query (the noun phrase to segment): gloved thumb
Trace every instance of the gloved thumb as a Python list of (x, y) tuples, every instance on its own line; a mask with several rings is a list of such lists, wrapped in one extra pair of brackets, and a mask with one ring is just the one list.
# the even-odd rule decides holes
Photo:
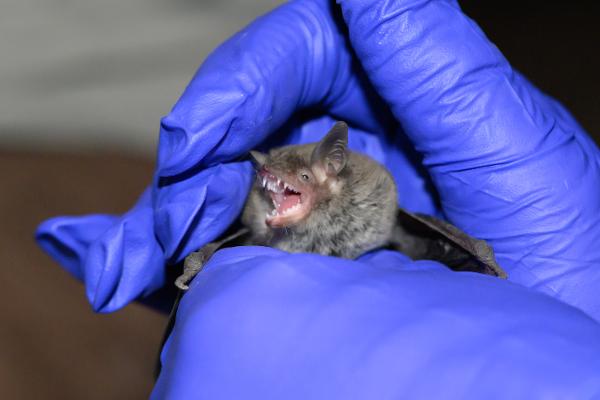
[(423, 161), (439, 193), (443, 210), (451, 221), (472, 235), (491, 241), (501, 265), (508, 270), (510, 279), (560, 297), (597, 315), (600, 308), (595, 292), (600, 276), (596, 267), (600, 259), (600, 249), (597, 244), (600, 233), (600, 174), (597, 148), (563, 108), (539, 91), (511, 67), (501, 53), (486, 37), (475, 23), (464, 15), (455, 1), (411, 1), (339, 0), (349, 31), (350, 41), (376, 90), (385, 100), (417, 150), (423, 155)]

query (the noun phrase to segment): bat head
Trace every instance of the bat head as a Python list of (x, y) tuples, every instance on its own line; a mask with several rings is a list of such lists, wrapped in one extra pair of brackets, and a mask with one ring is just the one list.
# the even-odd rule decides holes
[(310, 218), (313, 209), (332, 195), (339, 194), (343, 187), (344, 182), (340, 177), (346, 165), (348, 158), (348, 126), (343, 122), (337, 122), (322, 140), (315, 144), (306, 145), (288, 146), (272, 150), (268, 155), (251, 150), (251, 156), (257, 171), (257, 180), (263, 191), (263, 198), (271, 204), (271, 210), (266, 216), (266, 224), (273, 228), (282, 228), (298, 224)]

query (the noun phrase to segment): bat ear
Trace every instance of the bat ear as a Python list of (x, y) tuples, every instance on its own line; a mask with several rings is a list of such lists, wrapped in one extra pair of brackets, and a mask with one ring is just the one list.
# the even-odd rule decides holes
[(258, 151), (253, 150), (249, 152), (250, 158), (251, 161), (256, 168), (261, 168), (266, 162), (268, 156), (265, 154)]
[(347, 144), (348, 142), (348, 127), (346, 123), (341, 121), (336, 123), (323, 139), (317, 145), (313, 151), (311, 157), (311, 164), (316, 165), (321, 165), (325, 170), (328, 175), (337, 175), (342, 171), (346, 164), (348, 156)]

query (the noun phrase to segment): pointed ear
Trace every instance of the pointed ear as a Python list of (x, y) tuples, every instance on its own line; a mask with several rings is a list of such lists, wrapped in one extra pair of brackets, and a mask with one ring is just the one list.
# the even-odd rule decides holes
[(325, 170), (328, 175), (337, 175), (342, 171), (346, 164), (348, 156), (347, 144), (348, 142), (348, 125), (344, 122), (337, 122), (322, 140), (316, 146), (311, 156), (311, 164), (316, 165), (321, 165)]
[(257, 169), (262, 167), (266, 162), (268, 156), (265, 154), (258, 151), (251, 150), (249, 156), (250, 154), (250, 159), (253, 164)]

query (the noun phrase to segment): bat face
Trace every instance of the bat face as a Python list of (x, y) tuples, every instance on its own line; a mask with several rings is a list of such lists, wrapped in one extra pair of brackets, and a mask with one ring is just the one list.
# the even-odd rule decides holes
[(322, 141), (315, 144), (282, 147), (271, 151), (268, 155), (252, 151), (251, 156), (257, 169), (257, 178), (259, 186), (262, 190), (262, 200), (268, 204), (265, 222), (270, 228), (285, 228), (305, 222), (311, 217), (312, 212), (318, 204), (340, 190), (342, 183), (338, 175), (345, 165), (347, 154), (346, 146), (347, 142), (347, 125), (339, 122), (325, 137)]
[(270, 202), (271, 210), (266, 216), (266, 224), (271, 227), (276, 228), (281, 228), (297, 224), (309, 217), (315, 200), (315, 188), (311, 181), (314, 181), (314, 175), (310, 169), (306, 167), (295, 171), (285, 170), (277, 167), (277, 163), (267, 161), (257, 173), (257, 179), (264, 192), (263, 197), (266, 202)]

